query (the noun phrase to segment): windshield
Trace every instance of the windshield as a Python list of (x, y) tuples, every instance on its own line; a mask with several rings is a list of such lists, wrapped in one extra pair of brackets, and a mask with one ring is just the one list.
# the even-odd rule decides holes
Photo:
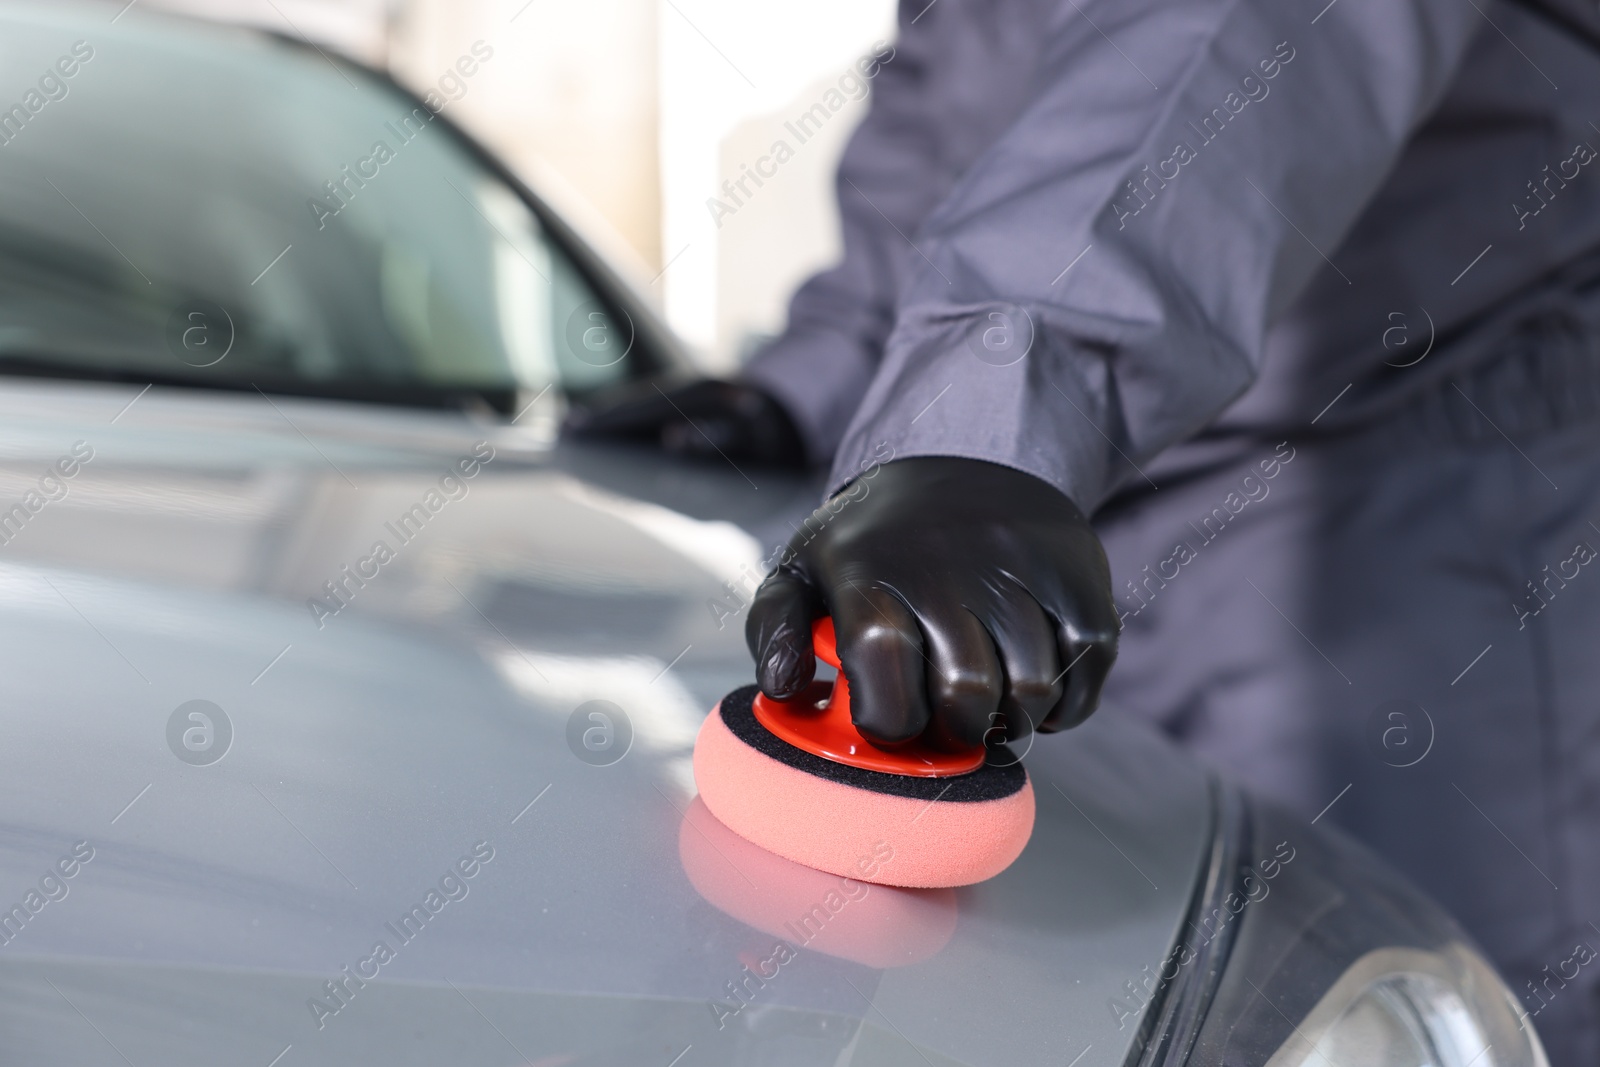
[[(355, 66), (271, 37), (168, 20), (128, 20), (92, 35), (53, 6), (25, 11), (0, 42), (0, 372), (87, 377), (440, 404), (480, 397), (507, 411), (518, 393), (556, 384), (581, 392), (637, 371), (628, 316), (613, 314), (546, 231), (532, 208), (433, 113), (437, 97), (423, 104)], [(493, 48), (479, 41), (473, 64), (493, 62)]]

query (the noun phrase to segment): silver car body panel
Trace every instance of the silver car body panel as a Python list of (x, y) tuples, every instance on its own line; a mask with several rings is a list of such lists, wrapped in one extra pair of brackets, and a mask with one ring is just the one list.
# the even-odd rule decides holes
[[(771, 964), (776, 937), (705, 899), (686, 874), (679, 843), (695, 792), (689, 754), (699, 721), (724, 693), (751, 680), (739, 606), (764, 560), (815, 502), (815, 484), (756, 470), (687, 466), (641, 453), (550, 447), (538, 433), (461, 416), (326, 402), (153, 389), (128, 406), (137, 388), (8, 380), (0, 385), (0, 521), (19, 503), (28, 514), (0, 544), (0, 907), (20, 903), (80, 840), (94, 855), (0, 947), (0, 1035), (18, 1063), (325, 1063), (670, 1063), (785, 1063), (1121, 1064), (1138, 1026), (1111, 1008), (1173, 945), (1211, 843), (1208, 778), (1163, 741), (1109, 715), (1036, 743), (1025, 757), (1038, 797), (1037, 831), (1018, 863), (993, 881), (939, 896), (873, 887), (854, 907), (881, 933), (869, 903), (899, 917), (905, 966), (882, 966), (841, 942), (789, 940), (794, 958)], [(226, 756), (205, 766), (180, 760), (168, 721), (189, 700), (213, 701), (233, 728)], [(609, 766), (581, 759), (568, 720), (594, 699), (623, 709), (633, 740)], [(393, 553), (332, 615), (307, 607), (372, 553), (381, 539)], [(394, 925), (477, 848), (494, 856), (445, 885), (452, 894), (405, 940)], [(94, 454), (34, 512), (28, 494), (79, 441)], [(440, 479), (484, 440), (495, 454), (453, 499)], [(752, 908), (812, 874), (799, 867), (771, 884), (745, 878)], [(404, 542), (393, 525), (419, 503), (428, 516)], [(722, 842), (735, 886), (743, 853)], [(733, 996), (752, 965), (769, 976)], [(383, 940), (394, 958), (366, 963)], [(351, 983), (347, 966), (379, 977)]]

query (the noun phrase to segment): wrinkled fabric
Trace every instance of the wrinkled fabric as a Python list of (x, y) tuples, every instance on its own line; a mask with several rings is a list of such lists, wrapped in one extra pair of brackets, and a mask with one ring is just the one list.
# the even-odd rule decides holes
[[(994, 0), (988, 3), (910, 0), (893, 53), (874, 80), (871, 111), (848, 145), (838, 178), (845, 258), (796, 294), (787, 331), (745, 371), (797, 415), (813, 457), (832, 457), (835, 489), (887, 444), (899, 455), (956, 455), (1008, 464), (1045, 479), (1091, 511), (1164, 447), (1202, 431), (1275, 433), (1317, 422), (1323, 429), (1369, 422), (1466, 364), (1486, 359), (1518, 321), (1600, 278), (1600, 106), (1600, 9), (1582, 0), (1507, 2), (1325, 0)], [(1430, 346), (1426, 362), (1397, 368)]]
[(1176, 446), (1148, 469), (1160, 489), (1130, 490), (1102, 510), (1096, 524), (1111, 563), (1124, 630), (1099, 714), (1132, 716), (1160, 728), (1226, 775), (1320, 823), (1348, 830), (1445, 906), (1489, 954), (1558, 1067), (1600, 1063), (1600, 962), (1572, 968), (1600, 948), (1600, 655), (1600, 338), (1547, 333), (1526, 337), (1501, 359), (1421, 394), (1393, 417), (1351, 433), (1209, 446), (1203, 441)]

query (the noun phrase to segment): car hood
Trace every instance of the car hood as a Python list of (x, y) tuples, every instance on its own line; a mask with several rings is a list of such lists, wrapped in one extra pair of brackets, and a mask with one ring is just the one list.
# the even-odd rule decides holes
[[(689, 466), (638, 452), (550, 446), (548, 433), (457, 416), (251, 396), (8, 381), (0, 386), (0, 715), (6, 740), (0, 760), (0, 908), (13, 909), (0, 946), (0, 1032), (24, 1062), (438, 1063), (794, 1063), (1120, 1064), (1136, 1030), (1109, 1002), (1142, 983), (1174, 940), (1212, 837), (1208, 779), (1163, 742), (1110, 716), (1036, 743), (1025, 757), (1038, 797), (1037, 831), (1014, 867), (979, 887), (919, 892), (845, 884), (780, 860), (729, 835), (697, 803), (689, 753), (700, 721), (722, 695), (751, 681), (742, 609), (768, 555), (815, 502), (815, 482), (726, 466)], [(815, 904), (831, 925), (826, 936), (795, 936)]]

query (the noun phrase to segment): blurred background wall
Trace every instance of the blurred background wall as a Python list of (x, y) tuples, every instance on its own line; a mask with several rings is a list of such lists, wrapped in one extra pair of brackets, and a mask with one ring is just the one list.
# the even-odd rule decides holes
[[(143, 0), (146, 6), (255, 25), (304, 37), (389, 70), (412, 89), (427, 92), (479, 40), (495, 52), (446, 112), (503, 156), (513, 168), (558, 206), (636, 282), (714, 372), (729, 369), (761, 339), (781, 329), (788, 295), (801, 280), (839, 254), (831, 176), (844, 142), (864, 112), (867, 101), (850, 99), (801, 145), (784, 127), (818, 103), (854, 62), (893, 35), (894, 0), (811, 0), (809, 4), (741, 3), (729, 0), (398, 0)], [(725, 180), (736, 180), (782, 138), (795, 153), (730, 213), (711, 210)]]

